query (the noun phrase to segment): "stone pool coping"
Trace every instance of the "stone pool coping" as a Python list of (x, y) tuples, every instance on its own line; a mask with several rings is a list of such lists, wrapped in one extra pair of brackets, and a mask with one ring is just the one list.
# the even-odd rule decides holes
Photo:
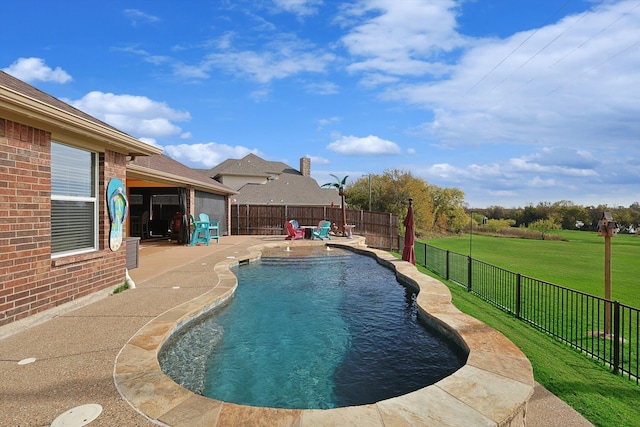
[(531, 366), (525, 355), (503, 335), (477, 320), (461, 312), (452, 305), (450, 292), (443, 283), (419, 272), (416, 267), (385, 252), (366, 247), (363, 239), (355, 239), (349, 244), (327, 243), (333, 246), (349, 246), (352, 250), (375, 257), (380, 263), (394, 269), (400, 282), (419, 290), (417, 303), (425, 320), (460, 343), (468, 352), (467, 363), (453, 374), (434, 384), (411, 393), (368, 405), (322, 410), (298, 410), (252, 407), (219, 401), (198, 395), (180, 386), (162, 372), (157, 358), (160, 348), (173, 332), (202, 314), (222, 304), (232, 296), (237, 286), (237, 280), (229, 267), (259, 259), (262, 249), (290, 246), (324, 245), (328, 242), (304, 241), (266, 243), (250, 247), (247, 254), (215, 264), (214, 271), (219, 281), (210, 291), (156, 317), (139, 330), (119, 352), (114, 369), (114, 378), (118, 391), (131, 406), (150, 420), (162, 425), (179, 426), (215, 425), (220, 427), (246, 425), (261, 426), (389, 426), (522, 426), (526, 424), (527, 403), (534, 391), (534, 380)]

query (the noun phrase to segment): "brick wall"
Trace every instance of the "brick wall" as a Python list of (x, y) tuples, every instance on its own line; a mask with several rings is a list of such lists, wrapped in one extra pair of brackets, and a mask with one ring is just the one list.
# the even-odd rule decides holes
[(90, 294), (99, 290), (120, 285), (124, 282), (126, 257), (124, 245), (118, 252), (110, 252), (108, 242), (109, 220), (105, 195), (106, 191), (105, 177), (118, 177), (124, 181), (126, 176), (126, 160), (123, 154), (108, 151), (100, 154), (99, 163), (100, 182), (99, 187), (99, 250), (91, 253), (51, 259), (51, 238), (51, 178), (50, 161), (51, 133), (0, 118), (0, 326), (4, 325)]

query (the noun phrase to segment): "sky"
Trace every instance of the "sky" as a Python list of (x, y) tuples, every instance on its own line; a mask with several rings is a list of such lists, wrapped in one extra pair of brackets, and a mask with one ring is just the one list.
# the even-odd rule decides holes
[(241, 158), (250, 153), (298, 168), (300, 157), (311, 157), (311, 173), (320, 185), (348, 175), (348, 182), (395, 169), (440, 187), (461, 189), (470, 208), (497, 206), (514, 208), (566, 200), (583, 206), (627, 206), (640, 201), (640, 0), (269, 0), (153, 1), (1, 0), (3, 21), (0, 31), (0, 69), (148, 143), (163, 148), (165, 154), (190, 167), (208, 169), (229, 158)]

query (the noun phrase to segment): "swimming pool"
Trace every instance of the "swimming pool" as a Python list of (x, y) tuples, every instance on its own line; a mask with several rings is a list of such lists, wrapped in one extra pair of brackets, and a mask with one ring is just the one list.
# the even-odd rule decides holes
[(234, 267), (239, 284), (233, 301), (176, 333), (163, 347), (158, 357), (162, 368), (175, 381), (198, 394), (224, 401), (247, 405), (280, 408), (323, 409), (368, 404), (408, 393), (434, 383), (456, 371), (465, 363), (467, 354), (452, 342), (428, 327), (419, 317), (414, 292), (399, 283), (391, 270), (378, 264), (375, 259), (345, 250), (316, 247), (266, 250), (260, 260), (247, 266)]
[[(281, 425), (305, 427), (359, 425), (378, 427), (396, 425), (440, 427), (456, 425), (501, 425), (520, 426), (526, 424), (527, 403), (532, 396), (535, 382), (531, 365), (522, 351), (501, 334), (458, 310), (451, 302), (451, 294), (442, 282), (421, 272), (414, 266), (397, 258), (388, 252), (367, 247), (362, 236), (329, 243), (332, 247), (347, 247), (353, 251), (373, 257), (380, 263), (396, 272), (398, 280), (419, 291), (416, 301), (425, 322), (457, 341), (468, 353), (466, 364), (451, 375), (431, 385), (403, 395), (371, 404), (321, 410), (313, 409), (287, 409), (241, 405), (205, 397), (180, 386), (162, 371), (158, 362), (158, 355), (163, 345), (179, 330), (230, 300), (237, 288), (237, 279), (230, 269), (237, 265), (254, 261), (269, 250), (282, 250), (288, 245), (293, 249), (303, 246), (326, 246), (326, 242), (308, 240), (284, 241), (276, 236), (238, 236), (229, 238), (219, 246), (206, 247), (208, 255), (194, 258), (188, 269), (175, 269), (178, 278), (186, 273), (198, 279), (196, 284), (187, 279), (185, 285), (200, 287), (203, 283), (207, 291), (187, 300), (177, 300), (174, 307), (152, 319), (132, 336), (118, 354), (114, 368), (114, 383), (121, 396), (129, 405), (154, 423), (173, 426), (210, 425), (235, 427), (241, 425)], [(171, 289), (167, 296), (183, 288), (168, 280)]]

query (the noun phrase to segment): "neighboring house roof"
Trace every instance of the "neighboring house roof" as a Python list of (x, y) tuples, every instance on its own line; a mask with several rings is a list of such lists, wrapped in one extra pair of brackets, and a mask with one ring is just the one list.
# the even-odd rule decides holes
[(129, 155), (150, 155), (162, 153), (162, 149), (147, 144), (44, 92), (0, 70), (0, 108), (4, 118), (51, 132), (54, 140), (58, 134), (73, 135), (81, 142), (85, 141), (88, 146), (98, 146)]
[(284, 173), (299, 172), (282, 162), (267, 161), (252, 153), (241, 159), (228, 159), (206, 172), (207, 175), (215, 179), (223, 175), (252, 176), (268, 178), (267, 177)]
[(230, 195), (236, 193), (234, 190), (178, 162), (163, 154), (149, 156), (137, 157), (127, 164), (127, 177), (149, 180), (173, 185), (182, 184), (188, 184), (200, 189), (220, 194)]
[(240, 186), (234, 198), (237, 204), (276, 204), (299, 205), (320, 205), (324, 206), (341, 205), (341, 198), (335, 189), (327, 188), (321, 188), (313, 178), (304, 175), (295, 169), (282, 162), (267, 161), (252, 153), (241, 159), (228, 159), (204, 173), (224, 183), (224, 177), (247, 177), (260, 178), (260, 183), (252, 182), (248, 178), (246, 183)]
[(332, 205), (341, 206), (341, 199), (336, 189), (321, 188), (313, 178), (307, 177), (301, 175), (283, 174), (276, 179), (269, 181), (264, 184), (247, 184), (240, 189), (234, 198), (238, 204), (276, 204), (299, 205), (319, 205), (328, 206)]

